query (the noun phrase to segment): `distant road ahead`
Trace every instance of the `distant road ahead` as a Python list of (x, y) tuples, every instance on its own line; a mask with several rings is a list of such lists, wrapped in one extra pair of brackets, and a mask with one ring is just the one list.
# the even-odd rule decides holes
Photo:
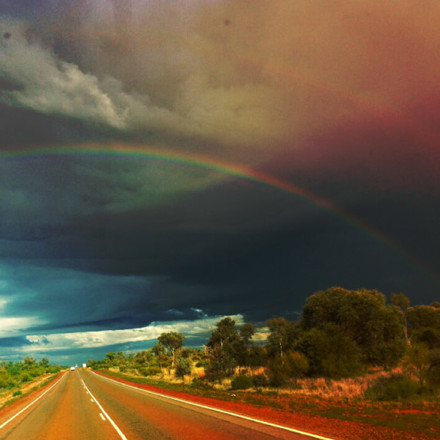
[(130, 388), (83, 369), (66, 373), (56, 385), (34, 404), (10, 421), (14, 413), (9, 414), (0, 420), (0, 439), (17, 440), (152, 440), (161, 439), (204, 440), (263, 440), (276, 439), (309, 440), (320, 437), (304, 435), (242, 419), (230, 415), (152, 395), (139, 390)]

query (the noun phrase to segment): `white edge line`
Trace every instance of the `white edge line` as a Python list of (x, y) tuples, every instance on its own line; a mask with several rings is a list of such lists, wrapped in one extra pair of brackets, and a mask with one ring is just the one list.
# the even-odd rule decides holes
[(1, 429), (25, 411), (39, 400), (54, 387), (59, 383), (64, 376), (64, 372), (61, 377), (49, 388), (44, 392), (37, 398), (9, 419), (6, 421), (1, 425), (0, 424), (0, 429)]
[(128, 440), (127, 438), (116, 424), (112, 419), (107, 413), (99, 402), (92, 394), (85, 384), (84, 380), (81, 377), (81, 380), (83, 384), (89, 393), (93, 398), (94, 399), (96, 404), (98, 405), (102, 412), (112, 425), (119, 435), (123, 440)]
[(184, 403), (190, 405), (236, 417), (269, 426), (299, 434), (322, 440), (336, 440), (328, 437), (325, 437), (310, 433), (285, 426), (276, 424), (269, 422), (257, 419), (247, 416), (223, 410), (213, 407), (200, 404), (170, 396), (158, 393), (140, 388), (120, 382), (98, 374), (93, 371), (91, 372), (98, 376), (118, 384), (124, 386), (135, 389), (135, 390), (162, 397), (168, 399)]

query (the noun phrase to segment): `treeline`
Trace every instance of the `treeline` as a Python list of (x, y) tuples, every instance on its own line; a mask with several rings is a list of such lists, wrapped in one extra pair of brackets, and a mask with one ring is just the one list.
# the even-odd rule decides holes
[(296, 379), (304, 376), (313, 377), (341, 378), (361, 375), (373, 367), (389, 369), (401, 364), (408, 377), (416, 377), (421, 385), (429, 383), (434, 386), (440, 385), (440, 303), (410, 307), (409, 299), (403, 293), (391, 294), (391, 302), (387, 303), (385, 296), (376, 290), (348, 290), (337, 286), (324, 291), (319, 291), (308, 298), (296, 323), (277, 316), (267, 321), (268, 333), (266, 343), (262, 345), (254, 342), (255, 330), (250, 322), (238, 327), (232, 318), (227, 317), (218, 322), (203, 350), (183, 347), (184, 335), (176, 332), (163, 333), (153, 348), (134, 354), (108, 353), (104, 361), (88, 361), (92, 368), (119, 367), (119, 371), (132, 371), (145, 376), (161, 374), (165, 368), (181, 378), (191, 373), (194, 367), (204, 367), (204, 382), (219, 382), (226, 378), (233, 378), (232, 385), (237, 388), (272, 386), (278, 387), (295, 383)]
[(21, 361), (14, 362), (12, 361), (0, 361), (0, 392), (11, 389), (18, 388), (23, 384), (45, 374), (50, 374), (60, 372), (61, 367), (57, 365), (51, 365), (48, 359), (44, 358), (38, 361), (34, 358), (28, 356)]

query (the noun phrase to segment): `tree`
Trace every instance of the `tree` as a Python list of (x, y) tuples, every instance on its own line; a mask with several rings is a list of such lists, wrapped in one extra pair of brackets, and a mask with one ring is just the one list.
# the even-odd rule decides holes
[(183, 344), (185, 337), (182, 333), (176, 332), (168, 332), (166, 333), (162, 333), (158, 338), (159, 342), (169, 351), (172, 360), (171, 364), (171, 368), (173, 368), (175, 364), (176, 356), (178, 352), (181, 348)]
[(234, 320), (229, 317), (225, 317), (216, 324), (216, 328), (212, 331), (211, 336), (208, 342), (207, 346), (210, 347), (220, 346), (223, 350), (223, 348), (233, 351), (232, 349), (233, 345), (239, 341), (240, 337)]
[(405, 339), (408, 345), (410, 343), (408, 335), (408, 325), (406, 317), (406, 312), (408, 308), (410, 305), (410, 301), (408, 297), (402, 293), (392, 293), (391, 296), (391, 303), (402, 311), (404, 318), (404, 333)]
[(175, 375), (183, 380), (184, 380), (184, 376), (187, 375), (191, 374), (192, 368), (192, 362), (190, 358), (188, 357), (182, 357), (182, 356), (177, 359), (176, 364), (176, 368)]
[(212, 347), (208, 347), (208, 355), (209, 363), (206, 369), (206, 377), (211, 381), (220, 381), (225, 378), (230, 377), (234, 374), (234, 371), (237, 364), (236, 361), (228, 350), (225, 350), (218, 344)]
[(49, 367), (49, 360), (46, 358), (42, 358), (40, 361), (40, 366), (46, 369)]
[(305, 355), (309, 363), (309, 374), (316, 376), (323, 376), (336, 378), (353, 376), (360, 372), (361, 368), (361, 351), (355, 342), (341, 331), (337, 325), (333, 324), (328, 324), (322, 329), (313, 328), (303, 333), (296, 346), (298, 351)]
[(403, 360), (403, 364), (405, 369), (411, 374), (417, 377), (421, 386), (423, 386), (431, 364), (430, 353), (428, 347), (423, 344), (417, 343), (408, 346), (406, 354)]
[(106, 354), (106, 358), (105, 359), (106, 363), (110, 365), (110, 367), (114, 363), (116, 355), (114, 352), (110, 352)]
[(419, 329), (423, 327), (429, 327), (434, 328), (440, 330), (440, 308), (434, 306), (422, 305), (411, 307), (407, 310), (408, 327), (410, 335), (411, 337), (411, 331)]
[[(234, 320), (229, 317), (225, 317), (217, 323), (213, 331), (207, 344), (208, 352), (209, 366), (207, 370), (207, 375), (215, 380), (218, 380), (232, 375), (235, 367), (239, 364), (239, 361), (243, 361), (243, 352), (245, 349)], [(251, 330), (248, 329), (244, 331), (248, 336)]]
[(26, 356), (23, 360), (23, 369), (28, 370), (32, 369), (35, 365), (36, 367), (37, 362), (35, 358), (28, 356)]
[(326, 291), (319, 291), (307, 299), (302, 312), (300, 324), (304, 331), (308, 331), (315, 328), (323, 330), (329, 324), (336, 325), (341, 331), (346, 336), (360, 348), (363, 360), (366, 364), (390, 367), (396, 365), (403, 355), (405, 349), (403, 312), (396, 307), (385, 305), (385, 295), (375, 290), (361, 290), (353, 291), (334, 286)]
[(268, 345), (267, 345), (269, 353), (273, 356), (282, 356), (289, 350), (293, 350), (295, 341), (298, 335), (296, 324), (288, 321), (282, 317), (274, 317), (267, 322), (270, 330), (270, 334), (268, 338)]

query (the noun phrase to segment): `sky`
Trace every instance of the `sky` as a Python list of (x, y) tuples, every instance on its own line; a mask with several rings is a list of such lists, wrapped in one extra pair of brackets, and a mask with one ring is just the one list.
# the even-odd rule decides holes
[(297, 320), (307, 296), (330, 287), (378, 289), (388, 297), (394, 292), (404, 292), (414, 304), (427, 304), (440, 299), (440, 178), (440, 4), (431, 0), (415, 7), (411, 0), (370, 1), (238, 0), (3, 0), (0, 4), (0, 359), (18, 360), (28, 355), (66, 364), (102, 358), (107, 351), (138, 351), (151, 346), (163, 331), (184, 332), (188, 346), (206, 343), (213, 325), (225, 316), (233, 316), (237, 324), (253, 322), (263, 340), (267, 319), (275, 315)]

